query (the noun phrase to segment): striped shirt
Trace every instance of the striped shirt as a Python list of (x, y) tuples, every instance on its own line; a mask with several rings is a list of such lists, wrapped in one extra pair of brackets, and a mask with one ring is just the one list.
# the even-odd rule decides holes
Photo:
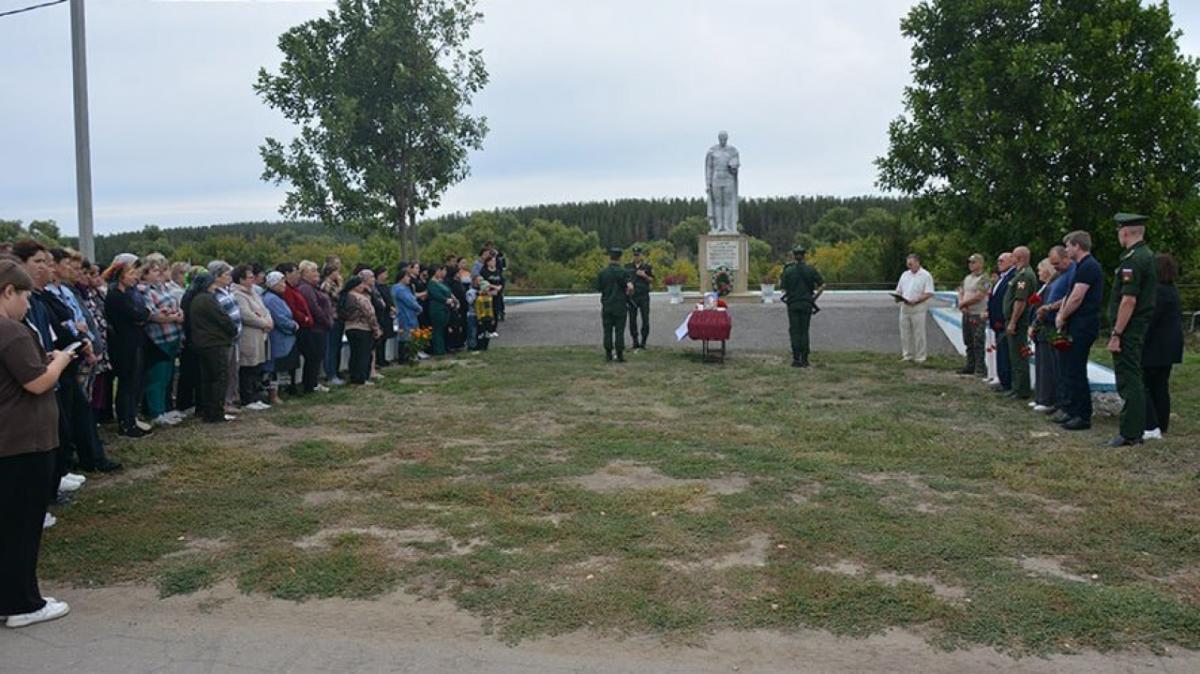
[(233, 292), (228, 285), (226, 287), (215, 290), (214, 294), (219, 304), (237, 327), (237, 336), (240, 336), (242, 331), (242, 322), (240, 309)]

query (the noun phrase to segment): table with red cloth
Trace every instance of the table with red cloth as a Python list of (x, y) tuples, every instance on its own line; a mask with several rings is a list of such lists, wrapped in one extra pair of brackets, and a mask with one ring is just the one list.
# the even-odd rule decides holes
[(720, 342), (719, 359), (723, 363), (726, 352), (726, 343), (730, 336), (732, 324), (731, 317), (728, 311), (715, 309), (696, 310), (688, 317), (688, 335), (690, 339), (702, 341), (702, 357), (707, 360), (711, 353), (716, 353), (714, 349), (710, 348), (709, 342)]

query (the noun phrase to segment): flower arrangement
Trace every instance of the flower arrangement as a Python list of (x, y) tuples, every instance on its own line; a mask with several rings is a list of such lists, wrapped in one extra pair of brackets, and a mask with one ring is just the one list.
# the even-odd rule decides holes
[(1052, 327), (1051, 327), (1046, 335), (1046, 339), (1053, 348), (1060, 351), (1069, 351), (1072, 345), (1072, 340), (1069, 334)]
[(664, 284), (667, 286), (681, 286), (686, 283), (687, 279), (686, 275), (680, 274), (669, 274), (664, 279)]
[(720, 266), (712, 272), (711, 281), (712, 288), (717, 292), (720, 297), (726, 296), (732, 292), (734, 278), (731, 270), (724, 266)]
[(417, 328), (411, 331), (410, 339), (407, 343), (410, 357), (410, 362), (415, 363), (417, 360), (417, 354), (427, 349), (431, 341), (433, 328), (431, 327)]
[(1028, 340), (1024, 340), (1019, 348), (1019, 354), (1022, 359), (1027, 360), (1033, 357), (1035, 351), (1033, 345)]
[(1026, 303), (1028, 308), (1033, 308), (1041, 305), (1043, 301), (1039, 293), (1033, 292), (1027, 299)]

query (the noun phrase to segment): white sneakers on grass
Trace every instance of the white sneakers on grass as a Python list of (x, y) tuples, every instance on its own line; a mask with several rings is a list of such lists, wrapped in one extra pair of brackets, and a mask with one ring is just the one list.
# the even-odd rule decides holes
[(1056, 408), (1052, 406), (1048, 406), (1039, 404), (1035, 404), (1032, 411), (1045, 414), (1055, 411)]
[(82, 483), (70, 480), (65, 476), (59, 479), (58, 491), (63, 492), (74, 492), (80, 489)]
[(335, 377), (328, 380), (329, 384), (332, 386), (342, 386), (346, 384), (345, 380), (344, 380), (339, 377)]
[(321, 384), (317, 384), (314, 390), (318, 392), (325, 393), (330, 391), (331, 389)]
[(8, 616), (6, 624), (10, 628), (18, 628), (52, 620), (65, 616), (69, 613), (69, 605), (65, 602), (49, 597), (44, 597), (46, 604), (41, 610), (30, 613)]
[(51, 513), (47, 512), (44, 517), (43, 525), (43, 529), (47, 529), (53, 527), (57, 522), (57, 518), (53, 515)]
[(1156, 440), (1163, 440), (1163, 432), (1158, 428), (1153, 429), (1144, 431), (1143, 436), (1143, 440), (1155, 439)]
[(245, 409), (256, 411), (263, 411), (271, 409), (271, 406), (267, 404), (260, 401), (256, 401), (244, 406)]

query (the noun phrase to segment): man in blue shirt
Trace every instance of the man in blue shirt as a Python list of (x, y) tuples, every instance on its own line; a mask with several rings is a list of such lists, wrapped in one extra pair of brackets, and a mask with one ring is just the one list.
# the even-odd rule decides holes
[(1006, 330), (1003, 314), (1003, 300), (1010, 280), (1013, 274), (1014, 262), (1011, 252), (1004, 252), (997, 259), (997, 270), (1000, 275), (989, 296), (987, 306), (989, 324), (995, 336), (996, 361), (998, 377), (998, 384), (993, 384), (993, 390), (999, 393), (1006, 393), (1011, 391), (1012, 370), (1009, 358)]
[(1067, 430), (1085, 430), (1091, 427), (1092, 405), (1087, 369), (1090, 350), (1099, 333), (1099, 316), (1102, 300), (1104, 274), (1099, 264), (1090, 253), (1092, 242), (1088, 231), (1073, 231), (1063, 239), (1068, 254), (1075, 264), (1072, 287), (1055, 320), (1056, 329), (1068, 333), (1072, 341), (1070, 350), (1065, 353), (1062, 380), (1065, 386), (1068, 403), (1065, 413), (1054, 418)]
[[(1058, 313), (1074, 285), (1075, 264), (1071, 259), (1064, 246), (1058, 245), (1051, 249), (1047, 258), (1058, 274), (1047, 291), (1047, 295), (1042, 306), (1037, 309), (1039, 321), (1042, 325), (1054, 327)], [(1063, 375), (1066, 364), (1066, 352), (1052, 349), (1050, 354), (1054, 359), (1056, 373), (1054, 407), (1063, 415), (1069, 406), (1068, 388), (1065, 383)]]

